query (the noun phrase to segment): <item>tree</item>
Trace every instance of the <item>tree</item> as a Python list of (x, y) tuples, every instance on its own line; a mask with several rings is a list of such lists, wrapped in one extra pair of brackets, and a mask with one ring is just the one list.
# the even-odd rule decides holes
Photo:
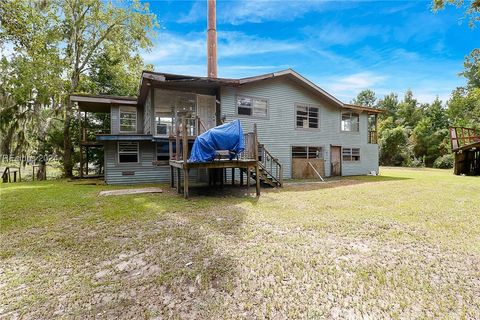
[(469, 23), (472, 27), (480, 21), (480, 0), (472, 0), (468, 1), (462, 0), (433, 0), (433, 7), (434, 11), (443, 10), (447, 4), (451, 5), (455, 5), (457, 7), (465, 9), (465, 14), (469, 19)]
[(369, 89), (365, 89), (367, 90), (362, 90), (357, 96), (357, 97), (352, 100), (352, 104), (354, 104), (373, 108), (374, 106), (375, 108), (377, 99), (375, 95), (375, 92)]
[(383, 97), (385, 98), (379, 100), (377, 106), (380, 110), (381, 109), (385, 110), (385, 113), (384, 113), (379, 117), (384, 118), (392, 117), (394, 121), (397, 119), (398, 115), (397, 116), (399, 102), (397, 94), (393, 93), (393, 92)]
[[(40, 2), (41, 7), (34, 8), (27, 2), (1, 0), (0, 13), (1, 21), (0, 40), (13, 43), (14, 51), (27, 52), (26, 48), (40, 46), (56, 49), (55, 61), (61, 61), (63, 82), (61, 104), (63, 120), (63, 161), (65, 176), (72, 176), (73, 165), (72, 158), (73, 149), (71, 131), (73, 112), (73, 106), (68, 96), (77, 91), (82, 85), (82, 77), (90, 71), (94, 62), (103, 54), (107, 53), (120, 64), (138, 57), (139, 49), (147, 49), (152, 46), (151, 37), (153, 28), (157, 25), (155, 16), (149, 12), (147, 4), (142, 4), (137, 1), (120, 3), (116, 6), (109, 2), (104, 2), (100, 0), (64, 0)], [(38, 34), (47, 34), (51, 36), (44, 42), (39, 40)], [(36, 32), (38, 25), (42, 25), (41, 32)], [(44, 20), (44, 24), (39, 23)]]

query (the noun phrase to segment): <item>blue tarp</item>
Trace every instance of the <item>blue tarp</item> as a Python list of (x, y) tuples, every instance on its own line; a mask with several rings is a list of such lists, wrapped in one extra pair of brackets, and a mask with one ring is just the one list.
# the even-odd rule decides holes
[(243, 131), (239, 120), (236, 120), (210, 129), (196, 138), (190, 156), (189, 162), (206, 162), (213, 161), (216, 155), (216, 151), (221, 150), (227, 150), (231, 151), (230, 160), (234, 158), (237, 155), (244, 151), (245, 147)]

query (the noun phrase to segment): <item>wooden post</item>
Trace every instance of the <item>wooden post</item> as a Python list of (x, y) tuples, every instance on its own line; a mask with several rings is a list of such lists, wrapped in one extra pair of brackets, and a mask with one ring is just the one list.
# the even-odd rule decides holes
[(243, 172), (244, 171), (240, 170), (240, 186), (243, 186), (244, 182)]
[(85, 165), (86, 163), (85, 169), (87, 177), (89, 173), (88, 171), (89, 157), (88, 153), (89, 151), (89, 147), (87, 146), (85, 147), (86, 153), (85, 152), (86, 158), (86, 160)]
[(258, 155), (258, 143), (257, 130), (257, 126), (255, 122), (254, 124), (254, 157), (256, 162), (255, 163), (256, 185), (256, 196), (259, 197), (260, 195), (260, 174), (258, 160), (259, 162)]
[(234, 185), (235, 183), (235, 168), (232, 168), (231, 171), (231, 184)]
[(250, 167), (247, 167), (247, 184), (246, 189), (247, 187), (247, 193), (249, 192), (250, 182)]
[(184, 164), (184, 198), (187, 199), (189, 195), (189, 171), (188, 167), (186, 167), (185, 168), (186, 164)]
[(21, 164), (22, 166), (21, 161), (18, 169), (19, 175), (19, 182), (21, 182)]
[(180, 122), (178, 118), (178, 114), (177, 112), (176, 121), (176, 148), (175, 157), (177, 161), (180, 160), (180, 126)]
[(187, 165), (188, 153), (188, 134), (186, 126), (186, 118), (183, 114), (182, 119), (182, 142), (183, 150), (182, 159), (185, 167), (186, 163)]
[(180, 172), (181, 172), (179, 168), (177, 168), (177, 174), (176, 179), (177, 181), (176, 186), (178, 195), (179, 194), (181, 193), (181, 181)]
[(170, 166), (170, 182), (171, 188), (174, 188), (174, 167), (172, 166)]
[(79, 142), (80, 146), (79, 162), (80, 162), (79, 171), (79, 177), (82, 178), (83, 178), (83, 155), (82, 148), (83, 150), (82, 143), (83, 139), (84, 141), (83, 132), (83, 128), (84, 124), (82, 124), (82, 121), (81, 112), (79, 108), (77, 116), (79, 124), (80, 130), (79, 134), (80, 136)]

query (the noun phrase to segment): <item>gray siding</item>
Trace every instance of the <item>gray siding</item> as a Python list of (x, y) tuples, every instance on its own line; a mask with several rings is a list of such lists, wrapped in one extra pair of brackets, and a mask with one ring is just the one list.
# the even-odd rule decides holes
[[(107, 184), (126, 184), (149, 183), (162, 183), (170, 181), (170, 168), (167, 166), (163, 167), (159, 167), (152, 165), (152, 161), (154, 161), (156, 157), (155, 152), (155, 143), (149, 142), (139, 142), (140, 159), (139, 163), (131, 164), (118, 164), (118, 143), (114, 141), (105, 143), (105, 157), (106, 161), (105, 176), (105, 180)], [(131, 172), (133, 171), (135, 175), (123, 175), (122, 172)]]
[[(140, 159), (139, 163), (125, 164), (126, 163), (118, 164), (118, 142), (114, 141), (109, 141), (104, 144), (105, 160), (105, 180), (107, 184), (130, 184), (153, 183), (170, 183), (170, 166), (153, 166), (152, 161), (156, 160), (156, 144), (153, 142), (149, 142), (143, 141), (139, 142), (139, 154)], [(189, 175), (189, 182), (194, 183), (200, 181), (199, 173), (195, 170), (191, 169)], [(123, 175), (123, 172), (134, 172), (134, 175)], [(183, 178), (183, 171), (180, 176)], [(204, 172), (202, 176), (206, 176)]]
[[(319, 146), (323, 148), (325, 163), (326, 175), (330, 176), (330, 145), (339, 145), (343, 147), (360, 147), (361, 157), (361, 162), (342, 162), (342, 175), (362, 175), (374, 171), (378, 172), (378, 145), (367, 144), (367, 113), (360, 114), (360, 129), (358, 133), (349, 133), (341, 132), (341, 108), (329, 104), (298, 84), (286, 78), (273, 79), (237, 87), (222, 87), (221, 92), (221, 114), (226, 116), (227, 122), (236, 119), (241, 120), (244, 131), (253, 131), (253, 123), (257, 124), (259, 140), (283, 165), (285, 178), (291, 178), (291, 146)], [(268, 118), (256, 118), (236, 115), (235, 95), (243, 95), (268, 99)], [(319, 129), (304, 130), (295, 128), (295, 106), (299, 103), (315, 105), (320, 107)]]

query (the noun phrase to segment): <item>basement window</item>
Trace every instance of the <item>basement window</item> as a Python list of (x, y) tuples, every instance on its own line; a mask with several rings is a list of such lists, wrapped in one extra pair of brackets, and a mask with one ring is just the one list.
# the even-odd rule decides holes
[(343, 148), (342, 153), (342, 157), (343, 161), (357, 162), (360, 161), (360, 149), (358, 148)]
[(237, 114), (240, 115), (250, 116), (257, 117), (267, 117), (268, 111), (268, 99), (264, 99), (242, 96), (237, 96), (236, 104), (237, 108)]
[(341, 131), (348, 132), (359, 132), (359, 114), (352, 112), (342, 112), (341, 127)]
[(323, 159), (323, 154), (322, 149), (321, 147), (303, 146), (292, 146), (292, 158), (303, 159)]
[(121, 163), (138, 163), (139, 161), (139, 143), (137, 142), (118, 142), (118, 162)]
[(314, 106), (304, 105), (296, 105), (296, 128), (309, 129), (319, 129), (319, 108)]
[(135, 107), (120, 107), (119, 113), (120, 123), (120, 132), (136, 132), (137, 130), (137, 111)]

